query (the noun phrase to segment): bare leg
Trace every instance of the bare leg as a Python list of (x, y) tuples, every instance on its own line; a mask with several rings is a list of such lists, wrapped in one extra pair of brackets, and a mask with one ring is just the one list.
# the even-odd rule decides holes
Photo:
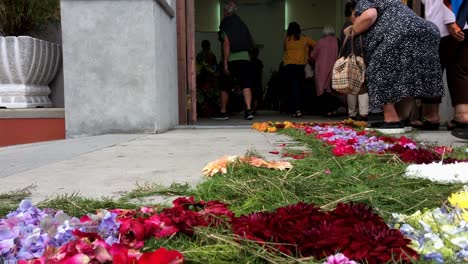
[(461, 123), (468, 123), (468, 104), (459, 104), (455, 106), (455, 111), (454, 120), (455, 120)]
[(395, 107), (395, 104), (393, 103), (388, 103), (390, 104), (386, 104), (383, 106), (384, 120), (386, 122), (396, 122), (400, 121), (400, 119)]
[(422, 118), (426, 120), (434, 123), (438, 123), (440, 121), (439, 110), (439, 104), (423, 104), (422, 107)]
[(355, 117), (358, 115), (358, 111), (357, 107), (358, 103), (358, 96), (356, 95), (347, 95), (348, 113), (349, 116), (351, 117)]
[(415, 100), (412, 98), (404, 98), (403, 100), (395, 104), (396, 106), (396, 110), (398, 114), (398, 116), (400, 120), (404, 120), (410, 118), (411, 118), (412, 114), (415, 113), (415, 107), (416, 109)]
[(245, 103), (246, 107), (246, 110), (251, 110), (252, 94), (251, 88), (245, 88), (242, 90)]
[(225, 91), (222, 90), (221, 93), (221, 107), (220, 112), (223, 113), (227, 113), (227, 107), (229, 100), (229, 93)]

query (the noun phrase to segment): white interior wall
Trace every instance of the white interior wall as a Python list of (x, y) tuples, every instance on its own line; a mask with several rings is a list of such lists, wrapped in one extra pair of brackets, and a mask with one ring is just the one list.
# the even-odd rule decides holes
[[(283, 40), (288, 22), (297, 21), (303, 29), (305, 34), (317, 40), (321, 37), (321, 30), (324, 25), (331, 24), (338, 32), (344, 22), (344, 0), (272, 0), (268, 1), (262, 0), (249, 2), (258, 4), (240, 5), (238, 13), (249, 27), (256, 43), (261, 46), (260, 51), (260, 58), (264, 63), (264, 68), (263, 77), (265, 86), (269, 79), (272, 71), (277, 69), (283, 55)], [(222, 1), (216, 0), (195, 0), (195, 4), (196, 42), (197, 52), (201, 51), (201, 41), (206, 39), (211, 42), (212, 50), (220, 61), (221, 49), (217, 34), (222, 8)]]
[(284, 5), (283, 1), (274, 1), (268, 4), (256, 5), (249, 5), (241, 6), (238, 12), (248, 26), (254, 39), (255, 43), (259, 48), (260, 52), (259, 58), (263, 61), (264, 66), (263, 75), (263, 84), (265, 86), (269, 79), (273, 70), (277, 70), (279, 65), (282, 60), (283, 56), (284, 23), (285, 19)]

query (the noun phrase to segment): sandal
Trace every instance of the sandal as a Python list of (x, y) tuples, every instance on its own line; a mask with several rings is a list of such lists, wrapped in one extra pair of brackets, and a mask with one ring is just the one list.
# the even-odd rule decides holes
[(439, 130), (440, 124), (439, 122), (432, 122), (425, 119), (421, 120), (423, 121), (419, 121), (419, 123), (411, 123), (411, 127), (415, 128), (419, 130), (432, 131)]
[(300, 110), (296, 111), (292, 116), (292, 117), (297, 118), (303, 117), (302, 116), (302, 114)]
[(450, 133), (455, 137), (462, 139), (468, 140), (468, 129), (456, 129)]
[(452, 120), (447, 123), (447, 130), (451, 131), (452, 130), (457, 129), (459, 128), (464, 129), (468, 128), (468, 123), (462, 123), (458, 121), (454, 120)]

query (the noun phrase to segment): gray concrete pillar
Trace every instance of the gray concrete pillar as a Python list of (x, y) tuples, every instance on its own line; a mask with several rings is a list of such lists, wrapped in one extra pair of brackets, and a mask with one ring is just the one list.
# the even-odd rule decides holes
[[(65, 96), (66, 126), (68, 136), (93, 135), (112, 133), (152, 133), (166, 131), (178, 123), (177, 93), (177, 46), (176, 19), (168, 16), (154, 0), (122, 0), (118, 1), (108, 0), (61, 0), (62, 31)], [(173, 9), (176, 1), (168, 1)]]

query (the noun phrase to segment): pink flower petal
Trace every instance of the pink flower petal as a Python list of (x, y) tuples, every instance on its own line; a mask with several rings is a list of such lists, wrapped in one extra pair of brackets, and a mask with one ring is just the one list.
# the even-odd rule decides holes
[(87, 255), (80, 253), (78, 254), (77, 254), (72, 257), (62, 261), (61, 264), (86, 264), (90, 263), (91, 260)]

